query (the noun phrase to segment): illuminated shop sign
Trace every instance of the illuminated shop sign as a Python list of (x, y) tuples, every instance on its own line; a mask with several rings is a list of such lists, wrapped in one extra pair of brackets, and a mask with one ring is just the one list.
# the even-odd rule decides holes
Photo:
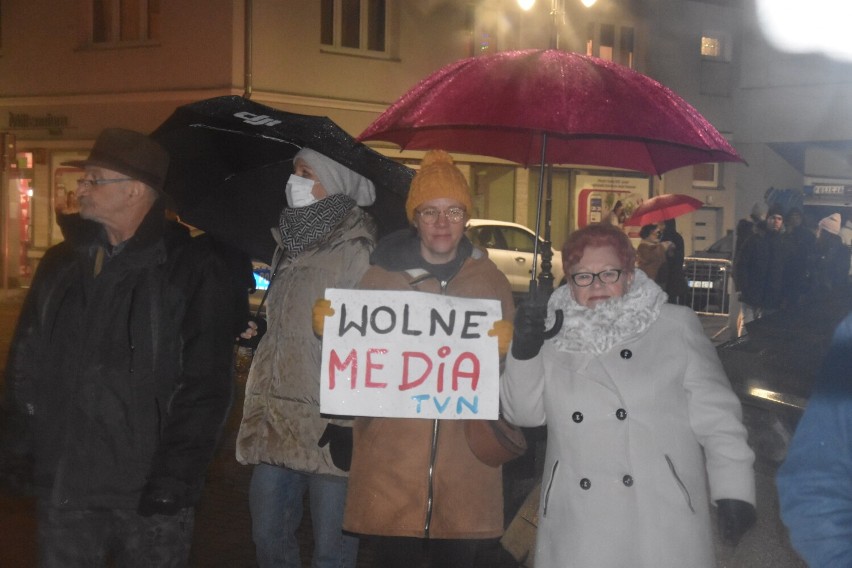
[(9, 112), (8, 128), (20, 130), (46, 129), (52, 134), (61, 134), (62, 129), (69, 127), (69, 117), (65, 115), (56, 115), (49, 113), (42, 115), (31, 115), (27, 113), (19, 113)]

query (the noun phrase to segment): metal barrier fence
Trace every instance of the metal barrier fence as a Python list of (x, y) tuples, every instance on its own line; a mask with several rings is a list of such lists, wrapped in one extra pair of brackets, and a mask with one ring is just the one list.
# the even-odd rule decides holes
[(730, 294), (733, 288), (731, 261), (726, 259), (695, 257), (686, 257), (684, 261), (684, 272), (689, 290), (685, 303), (700, 315), (728, 316), (730, 308)]

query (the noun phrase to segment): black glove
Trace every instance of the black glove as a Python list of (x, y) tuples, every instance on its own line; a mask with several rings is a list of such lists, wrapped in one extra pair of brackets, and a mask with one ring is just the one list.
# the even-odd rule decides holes
[(547, 313), (547, 298), (540, 300), (535, 297), (520, 302), (515, 314), (513, 339), (511, 350), (513, 357), (518, 360), (530, 360), (538, 354), (545, 339), (545, 321)]
[(236, 344), (241, 347), (247, 347), (252, 349), (256, 349), (261, 339), (267, 330), (267, 322), (265, 318), (257, 316), (251, 316), (247, 320), (255, 323), (257, 327), (256, 335), (248, 339), (241, 337), (240, 336)]
[(756, 522), (756, 511), (754, 506), (749, 503), (735, 499), (719, 499), (717, 502), (718, 527), (720, 536), (725, 543), (732, 546), (736, 546), (742, 537)]
[(144, 488), (139, 503), (137, 511), (139, 515), (149, 517), (156, 514), (172, 516), (178, 513), (182, 509), (188, 506), (185, 502), (185, 490), (179, 483), (161, 483), (149, 482)]
[(344, 471), (349, 471), (351, 466), (353, 446), (353, 436), (351, 427), (342, 426), (329, 423), (318, 442), (318, 447), (323, 447), (329, 443), (329, 449), (333, 464), (338, 468)]

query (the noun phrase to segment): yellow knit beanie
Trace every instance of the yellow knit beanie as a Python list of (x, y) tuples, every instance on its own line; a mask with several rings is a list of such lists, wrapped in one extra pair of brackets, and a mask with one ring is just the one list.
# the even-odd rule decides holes
[(406, 211), (409, 221), (413, 223), (416, 208), (422, 204), (431, 200), (444, 198), (456, 200), (462, 204), (469, 216), (472, 211), (472, 201), (468, 184), (464, 176), (454, 163), (452, 157), (444, 150), (431, 150), (425, 154), (418, 171), (411, 182), (406, 204)]

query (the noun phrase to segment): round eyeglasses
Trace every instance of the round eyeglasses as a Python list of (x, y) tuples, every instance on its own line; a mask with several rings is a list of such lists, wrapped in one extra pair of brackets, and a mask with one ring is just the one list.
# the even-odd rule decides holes
[(571, 278), (575, 285), (579, 287), (589, 287), (597, 277), (602, 284), (612, 284), (618, 281), (623, 271), (622, 269), (609, 269), (596, 273), (586, 272), (572, 273)]
[(423, 223), (427, 225), (434, 225), (442, 215), (446, 218), (448, 222), (454, 224), (462, 222), (466, 216), (466, 212), (464, 208), (458, 207), (451, 207), (443, 211), (435, 208), (428, 208), (415, 211)]
[(77, 184), (78, 188), (82, 187), (87, 190), (91, 190), (93, 186), (97, 186), (104, 185), (126, 181), (130, 181), (134, 178), (123, 178), (101, 179), (93, 179), (81, 178), (77, 180)]

